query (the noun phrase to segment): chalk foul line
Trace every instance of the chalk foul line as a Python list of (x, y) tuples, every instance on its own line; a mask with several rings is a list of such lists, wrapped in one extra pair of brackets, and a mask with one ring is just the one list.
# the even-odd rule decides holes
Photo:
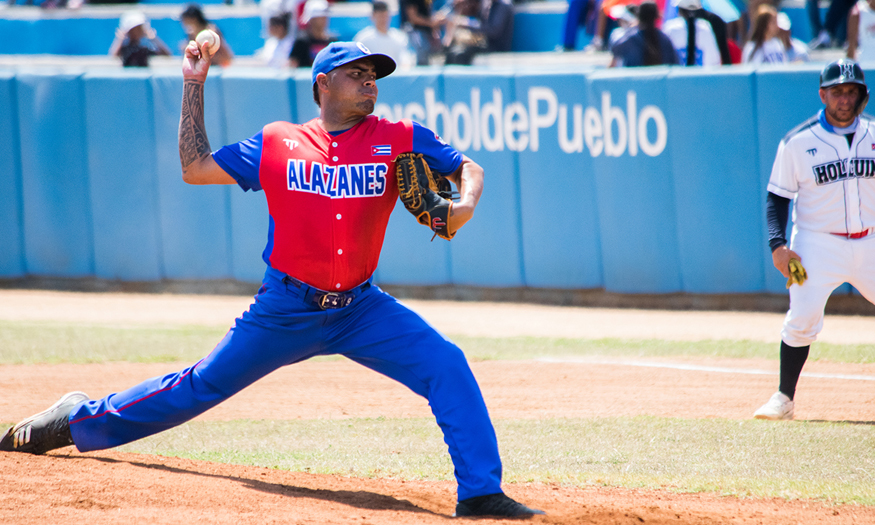
[[(679, 363), (661, 363), (641, 361), (620, 361), (559, 358), (538, 358), (537, 361), (553, 363), (582, 363), (659, 368), (693, 371), (757, 375), (779, 375), (779, 371), (773, 371), (757, 369), (722, 367), (695, 365)], [(838, 379), (868, 381), (875, 381), (875, 376), (802, 372), (801, 376), (815, 378)]]

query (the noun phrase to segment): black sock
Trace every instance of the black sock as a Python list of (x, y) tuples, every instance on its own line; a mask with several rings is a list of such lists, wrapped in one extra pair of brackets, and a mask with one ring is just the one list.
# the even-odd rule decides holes
[(799, 347), (793, 347), (788, 345), (782, 341), (780, 349), (780, 380), (779, 391), (785, 394), (792, 400), (794, 397), (797, 384), (800, 374), (809, 354), (810, 345)]

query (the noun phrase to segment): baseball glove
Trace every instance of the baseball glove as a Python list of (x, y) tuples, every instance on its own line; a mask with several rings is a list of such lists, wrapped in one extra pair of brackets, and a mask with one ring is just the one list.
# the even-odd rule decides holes
[(807, 278), (807, 272), (799, 260), (795, 258), (791, 258), (789, 262), (789, 267), (790, 275), (786, 287), (788, 288), (795, 283), (801, 286)]
[(452, 239), (455, 234), (448, 231), (448, 217), (451, 209), (453, 194), (450, 182), (438, 174), (433, 173), (424, 159), (422, 154), (407, 152), (399, 155), (396, 159), (396, 175), (399, 192), (399, 197), (407, 210), (414, 215), (419, 223), (427, 226), (434, 231), (436, 235), (448, 240)]

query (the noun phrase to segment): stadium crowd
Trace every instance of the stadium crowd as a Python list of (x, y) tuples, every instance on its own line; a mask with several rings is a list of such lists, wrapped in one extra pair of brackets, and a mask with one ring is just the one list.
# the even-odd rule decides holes
[[(805, 1), (811, 41), (807, 44), (794, 37), (790, 16), (780, 10), (780, 0), (569, 0), (556, 50), (610, 53), (610, 65), (627, 67), (666, 64), (690, 66), (808, 62), (811, 49), (844, 49), (847, 56), (859, 60), (867, 48), (875, 46), (875, 0), (831, 0), (824, 16), (817, 0)], [(515, 7), (513, 0), (372, 0), (369, 25), (354, 36), (373, 50), (391, 55), (402, 68), (433, 64), (471, 65), (479, 55), (513, 51)], [(264, 65), (276, 68), (309, 67), (318, 51), (340, 38), (331, 28), (332, 3), (345, 0), (222, 0), (228, 4), (257, 4), (261, 14), (264, 45), (254, 55)], [(148, 66), (150, 56), (171, 54), (169, 46), (162, 41), (137, 3), (126, 0), (6, 0), (11, 5), (38, 5), (44, 8), (79, 8), (85, 3), (132, 4), (129, 11), (122, 14), (109, 54), (118, 57), (124, 66)], [(177, 17), (188, 38), (209, 27), (223, 37), (217, 64), (227, 66), (234, 60), (233, 44), (222, 35), (220, 24), (206, 19), (200, 5), (191, 3), (183, 8)], [(578, 47), (581, 31), (590, 38), (586, 46)], [(541, 0), (516, 0), (516, 4), (535, 4)]]

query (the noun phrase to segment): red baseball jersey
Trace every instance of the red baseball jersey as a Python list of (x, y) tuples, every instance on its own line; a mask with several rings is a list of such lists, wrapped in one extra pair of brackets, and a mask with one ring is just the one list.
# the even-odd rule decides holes
[(330, 291), (347, 291), (368, 280), (377, 267), (387, 225), (398, 196), (397, 184), (394, 173), (394, 161), (398, 154), (409, 151), (423, 152), (430, 164), (440, 173), (453, 173), (461, 163), (463, 156), (425, 128), (406, 120), (395, 123), (369, 115), (349, 130), (336, 134), (327, 133), (315, 119), (303, 125), (281, 122), (270, 123), (254, 139), (223, 148), (213, 154), (218, 164), (245, 189), (264, 189), (270, 216), (270, 230), (263, 258), (272, 267), (317, 288)]

